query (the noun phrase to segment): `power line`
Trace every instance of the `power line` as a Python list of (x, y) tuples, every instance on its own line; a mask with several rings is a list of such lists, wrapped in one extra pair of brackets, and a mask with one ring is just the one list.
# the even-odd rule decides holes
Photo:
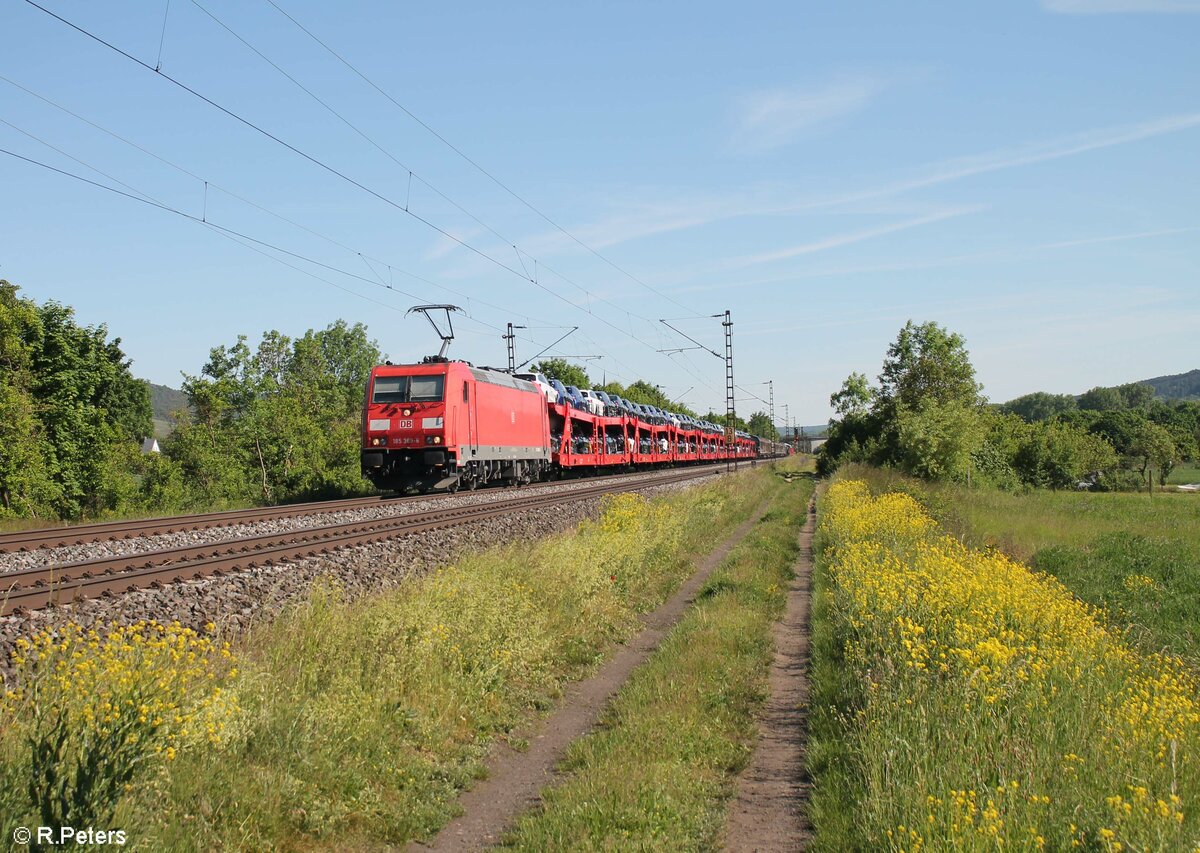
[(352, 72), (486, 177), (561, 233), (618, 272), (662, 298), (685, 309), (690, 307), (655, 288), (618, 265), (600, 252), (577, 237), (511, 188), (406, 107), (284, 10), (273, 0), (265, 0), (269, 4)]
[[(1, 122), (28, 137), (125, 188), (122, 190), (0, 147), (0, 153), (128, 199), (142, 203), (164, 212), (170, 213), (201, 225), (255, 252), (316, 280), (377, 305), (399, 312), (399, 308), (369, 297), (295, 265), (264, 250), (270, 250), (336, 273), (401, 294), (419, 302), (423, 297), (381, 281), (377, 282), (369, 278), (323, 262), (245, 233), (196, 216), (167, 204), (1, 118)], [(498, 328), (473, 318), (467, 319), (494, 332)], [(531, 343), (542, 346), (536, 339), (528, 338)], [(560, 339), (545, 349), (551, 350)]]
[[(373, 258), (337, 239), (287, 217), (235, 192), (215, 183), (46, 97), (1, 74), (0, 80), (154, 159), (210, 188), (217, 190), (265, 214), (360, 257), (369, 265), (370, 260), (387, 266), (388, 270), (469, 300), (474, 299), (470, 295), (377, 258)], [(104, 173), (17, 127), (6, 122), (11, 127), (94, 171), (124, 186), (128, 186), (110, 175)], [(475, 302), (507, 313), (508, 308), (474, 297)], [(528, 319), (538, 319), (521, 314)], [(548, 328), (564, 328), (559, 325)]]
[(518, 277), (525, 278), (520, 272), (496, 258), (410, 210), (393, 199), (363, 184), (345, 173), (286, 141), (257, 124), (215, 101), (161, 70), (156, 70), (147, 63), (80, 26), (45, 8), (33, 0), (24, 0), (27, 4), (34, 7), (92, 40), (142, 67), (206, 103), (238, 122), (291, 151), (311, 163), (413, 218), (452, 241)]
[[(389, 197), (371, 188), (212, 99), (170, 75), (155, 68), (133, 55), (32, 0), (24, 0), (28, 4), (86, 37), (160, 77), (254, 131), (289, 150), (313, 164), (413, 218), (459, 245), (500, 268), (532, 284), (563, 302), (589, 314), (621, 334), (625, 334), (654, 351), (653, 347), (631, 333), (627, 332), (596, 313), (573, 302), (557, 292), (526, 276), (512, 267), (442, 228)], [(191, 219), (197, 218), (167, 206), (154, 203), (163, 209)], [(99, 187), (118, 193), (114, 188), (88, 181)], [(55, 170), (81, 180), (87, 180), (71, 173)], [(27, 158), (21, 158), (37, 165), (43, 165)], [(134, 195), (129, 195), (136, 200), (142, 200)], [(357, 278), (362, 277), (339, 271)]]
[[(414, 299), (422, 297), (384, 283), (379, 283), (360, 275), (341, 269), (225, 226), (201, 218), (159, 201), (131, 187), (127, 191), (116, 188), (4, 148), (0, 148), (0, 153), (94, 187), (180, 217), (205, 227), (244, 245), (251, 244), (289, 256), (323, 268)], [(370, 298), (288, 263), (253, 246), (246, 246), (284, 265), (352, 294), (392, 310), (400, 311), (395, 307)], [(112, 177), (90, 165), (44, 142), (48, 146), (90, 169), (115, 181)], [(26, 134), (37, 141), (42, 142), (30, 134)], [(116, 181), (127, 187), (123, 182)]]
[[(598, 300), (618, 310), (628, 310), (603, 296), (593, 292), (521, 249), (507, 237), (418, 174), (379, 143), (260, 50), (197, 0), (189, 0), (192, 4), (243, 45), (395, 164), (408, 174), (410, 181), (415, 178), (441, 198), (507, 245), (511, 245), (522, 267), (523, 277), (529, 282), (578, 309), (602, 320), (589, 306), (582, 306), (565, 299), (555, 292), (543, 286), (535, 273), (538, 265), (581, 292), (590, 300)], [(534, 260), (535, 274), (531, 275), (524, 263), (523, 254)], [(407, 201), (404, 207), (406, 213), (411, 213)], [(653, 322), (648, 318), (634, 314), (649, 323)], [(305, 33), (316, 39), (306, 29)], [(512, 272), (516, 273), (516, 269), (508, 268)]]

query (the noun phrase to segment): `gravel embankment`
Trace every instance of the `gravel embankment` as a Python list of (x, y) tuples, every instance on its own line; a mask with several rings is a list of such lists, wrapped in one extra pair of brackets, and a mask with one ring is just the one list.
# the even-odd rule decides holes
[[(312, 514), (182, 532), (144, 536), (12, 553), (0, 554), (0, 574), (17, 570), (63, 564), (102, 557), (121, 556), (162, 549), (191, 546), (337, 524), (342, 524), (417, 513), (445, 508), (452, 502), (459, 505), (479, 504), (508, 499), (517, 494), (531, 496), (550, 491), (562, 491), (584, 488), (595, 485), (597, 481), (582, 479), (513, 490), (493, 488), (461, 493), (450, 499), (407, 501), (383, 501), (380, 505), (329, 513)], [(630, 476), (631, 480), (652, 480), (664, 474), (649, 473)]]
[[(267, 621), (289, 603), (302, 599), (318, 579), (332, 578), (350, 596), (387, 590), (448, 563), (465, 554), (499, 544), (538, 539), (598, 515), (602, 498), (593, 497), (575, 503), (514, 513), (510, 515), (346, 549), (317, 557), (253, 569), (221, 577), (213, 577), (132, 592), (119, 596), (86, 600), (67, 606), (36, 611), (26, 615), (0, 618), (0, 673), (7, 684), (12, 674), (7, 661), (15, 639), (71, 621), (87, 627), (112, 622), (126, 623), (153, 618), (165, 623), (174, 620), (199, 630), (212, 621), (226, 637), (241, 633), (255, 622)], [(645, 487), (637, 491), (648, 496), (667, 494), (712, 481), (703, 479), (691, 482)], [(498, 499), (511, 493), (495, 492), (496, 498), (485, 494), (463, 496), (469, 499)], [(413, 504), (405, 504), (405, 512), (413, 511)]]

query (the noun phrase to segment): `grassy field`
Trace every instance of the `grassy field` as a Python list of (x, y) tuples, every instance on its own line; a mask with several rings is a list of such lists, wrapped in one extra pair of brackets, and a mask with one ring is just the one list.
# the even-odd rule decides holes
[(1192, 483), (1200, 483), (1200, 467), (1188, 466), (1181, 466), (1173, 469), (1167, 480), (1168, 485), (1178, 485)]
[(919, 503), (901, 492), (874, 497), (863, 481), (844, 480), (831, 485), (820, 506), (814, 645), (815, 696), (809, 757), (815, 780), (813, 815), (819, 849), (1060, 850), (1191, 850), (1200, 822), (1193, 809), (1200, 794), (1200, 704), (1195, 670), (1179, 658), (1143, 650), (1055, 579), (1014, 561), (994, 548), (973, 548), (943, 531)]
[[(480, 773), (490, 745), (529, 717), (551, 707), (567, 682), (583, 676), (638, 626), (637, 614), (657, 606), (691, 570), (691, 554), (707, 552), (769, 495), (791, 487), (763, 465), (738, 477), (651, 503), (634, 495), (612, 499), (600, 520), (567, 535), (480, 554), (389, 594), (350, 603), (328, 587), (229, 651), (207, 638), (168, 636), (151, 626), (113, 643), (84, 634), (68, 642), (58, 635), (25, 652), (24, 686), (0, 701), (0, 831), (8, 837), (16, 825), (47, 824), (47, 815), (75, 826), (123, 826), (134, 849), (372, 849), (430, 835), (454, 813), (456, 793)], [(78, 690), (64, 673), (93, 673), (94, 689)], [(28, 796), (30, 775), (48, 780), (38, 805)], [(171, 686), (161, 706), (147, 700), (162, 695)]]
[(529, 851), (558, 850), (718, 850), (734, 778), (753, 752), (754, 716), (765, 696), (767, 669), (773, 656), (770, 631), (783, 609), (812, 482), (806, 478), (783, 490), (770, 511), (703, 588), (694, 607), (620, 693), (596, 732), (573, 745), (564, 768), (572, 774), (562, 786), (545, 791), (542, 809), (523, 818), (505, 841), (508, 848)]

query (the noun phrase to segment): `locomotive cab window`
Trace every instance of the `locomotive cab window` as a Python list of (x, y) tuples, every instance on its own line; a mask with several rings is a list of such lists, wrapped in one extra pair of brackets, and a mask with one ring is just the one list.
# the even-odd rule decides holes
[(462, 388), (462, 398), (464, 403), (469, 401), (469, 383), (464, 380)]
[(372, 401), (376, 404), (415, 402), (437, 402), (443, 400), (444, 384), (444, 375), (427, 375), (425, 376), (379, 376), (375, 378)]
[(434, 402), (443, 400), (444, 386), (444, 375), (431, 375), (429, 376), (413, 376), (410, 380), (410, 402)]

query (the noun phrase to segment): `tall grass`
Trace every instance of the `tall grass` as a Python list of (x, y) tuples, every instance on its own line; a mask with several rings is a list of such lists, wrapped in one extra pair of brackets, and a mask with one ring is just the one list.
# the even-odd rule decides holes
[(769, 631), (782, 612), (798, 549), (797, 532), (804, 521), (812, 481), (805, 479), (782, 489), (771, 510), (703, 587), (693, 608), (620, 692), (597, 731), (573, 745), (563, 768), (572, 773), (561, 786), (544, 791), (544, 807), (522, 818), (505, 845), (520, 850), (690, 850), (718, 848), (725, 821), (725, 804), (734, 790), (735, 774), (746, 765), (754, 746), (754, 716), (766, 695), (766, 675), (773, 653)]
[(1195, 675), (1177, 657), (1139, 652), (1055, 579), (1032, 571), (995, 550), (979, 551), (946, 534), (910, 496), (894, 493), (873, 498), (862, 482), (835, 482), (823, 501), (819, 537), (822, 560), (821, 616), (827, 621), (817, 654), (838, 656), (838, 668), (822, 661), (818, 699), (835, 705), (822, 710), (814, 751), (819, 771), (815, 822), (825, 849), (865, 848), (984, 850), (1011, 847), (1024, 849), (1173, 850), (1187, 848), (1200, 827), (1192, 810), (1200, 793), (1200, 712)]

